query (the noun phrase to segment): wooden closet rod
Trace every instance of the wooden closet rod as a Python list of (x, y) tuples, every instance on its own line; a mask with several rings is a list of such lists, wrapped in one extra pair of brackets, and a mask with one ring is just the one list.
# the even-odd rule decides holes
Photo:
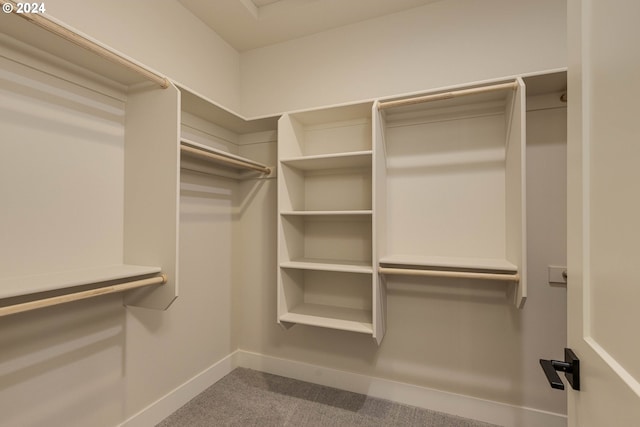
[(458, 97), (501, 90), (510, 89), (515, 90), (518, 86), (517, 82), (513, 82), (505, 83), (488, 86), (483, 86), (475, 88), (465, 89), (427, 95), (411, 98), (382, 102), (377, 105), (379, 110), (396, 107), (421, 103)]
[(250, 170), (254, 170), (262, 173), (267, 175), (271, 173), (271, 169), (264, 165), (259, 164), (255, 164), (236, 159), (219, 154), (207, 151), (203, 149), (192, 147), (187, 145), (181, 144), (181, 151), (204, 157), (246, 169)]
[(165, 273), (160, 276), (127, 282), (109, 286), (52, 297), (13, 305), (0, 307), (0, 317), (18, 313), (37, 309), (61, 304), (108, 294), (125, 291), (133, 289), (153, 285), (160, 285), (166, 283), (168, 279)]
[(409, 269), (385, 267), (379, 267), (378, 271), (380, 274), (391, 275), (425, 276), (436, 277), (460, 278), (494, 280), (519, 282), (519, 274), (509, 274), (487, 273), (478, 272), (456, 271), (427, 270), (421, 269)]
[(9, 0), (0, 0), (0, 5), (8, 4), (12, 6), (13, 13), (22, 18), (64, 39), (90, 51), (108, 60), (139, 74), (157, 84), (162, 88), (169, 88), (169, 82), (166, 77), (159, 75), (152, 71), (99, 45), (85, 37), (47, 18), (43, 15), (36, 13), (17, 13), (18, 7), (15, 1)]

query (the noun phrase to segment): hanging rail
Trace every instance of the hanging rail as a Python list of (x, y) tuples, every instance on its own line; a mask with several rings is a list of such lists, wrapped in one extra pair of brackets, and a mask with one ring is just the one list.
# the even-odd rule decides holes
[(226, 156), (213, 151), (210, 151), (204, 148), (194, 147), (181, 143), (181, 151), (228, 164), (240, 168), (257, 171), (267, 175), (271, 174), (271, 169), (264, 165), (257, 163), (242, 160)]
[(504, 281), (519, 282), (519, 274), (511, 274), (489, 273), (478, 272), (458, 271), (426, 270), (424, 269), (410, 269), (386, 267), (379, 267), (378, 271), (380, 274), (391, 275), (427, 276), (434, 277), (461, 278), (474, 279), (497, 280)]
[(34, 13), (17, 13), (18, 7), (15, 1), (9, 0), (0, 0), (0, 6), (11, 5), (14, 14), (66, 40), (92, 52), (108, 60), (139, 74), (159, 85), (160, 87), (165, 89), (169, 87), (169, 82), (167, 78), (156, 73), (128, 59), (123, 57), (112, 51), (65, 27), (51, 20), (40, 14)]
[(127, 282), (99, 288), (83, 291), (48, 298), (16, 304), (3, 307), (0, 307), (0, 317), (23, 312), (70, 302), (113, 293), (121, 292), (147, 286), (164, 284), (168, 280), (165, 273), (160, 276), (128, 282)]
[(516, 89), (518, 86), (517, 82), (513, 82), (505, 83), (488, 86), (484, 86), (473, 88), (426, 95), (417, 97), (381, 102), (377, 105), (379, 110), (396, 107), (434, 101), (448, 99), (457, 97), (477, 94), (502, 90), (509, 89)]

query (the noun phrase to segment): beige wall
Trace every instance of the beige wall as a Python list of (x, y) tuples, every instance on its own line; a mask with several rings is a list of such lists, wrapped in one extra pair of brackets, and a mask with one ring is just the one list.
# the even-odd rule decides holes
[(245, 115), (250, 117), (398, 94), (499, 77), (562, 67), (566, 66), (566, 1), (550, 0), (525, 1), (521, 0), (445, 0), (403, 12), (271, 46), (241, 53), (241, 87), (242, 109)]

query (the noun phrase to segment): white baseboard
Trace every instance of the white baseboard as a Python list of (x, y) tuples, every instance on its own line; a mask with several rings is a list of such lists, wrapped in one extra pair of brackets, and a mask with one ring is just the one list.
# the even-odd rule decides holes
[(241, 367), (341, 389), (431, 410), (478, 420), (506, 427), (567, 427), (566, 415), (553, 413), (486, 400), (368, 376), (245, 351), (238, 350), (206, 369), (121, 424), (120, 427), (147, 427), (155, 425), (236, 368)]
[(534, 409), (516, 406), (412, 385), (294, 361), (272, 357), (240, 350), (236, 353), (238, 366), (341, 389), (431, 410), (446, 413), (508, 427), (567, 427), (567, 419), (565, 415), (541, 411)]
[(123, 422), (119, 427), (153, 427), (202, 392), (218, 381), (238, 366), (236, 362), (237, 350), (198, 374), (186, 382)]

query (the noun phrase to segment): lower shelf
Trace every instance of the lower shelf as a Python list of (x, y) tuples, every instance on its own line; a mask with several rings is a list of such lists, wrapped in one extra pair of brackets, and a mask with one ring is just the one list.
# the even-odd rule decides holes
[(461, 257), (422, 256), (410, 255), (389, 255), (379, 258), (378, 274), (392, 276), (400, 275), (409, 276), (440, 277), (458, 279), (475, 279), (497, 281), (514, 284), (512, 288), (515, 307), (523, 308), (526, 297), (526, 271), (522, 271), (522, 267), (513, 264), (505, 259), (491, 258)]
[(518, 272), (518, 267), (502, 259), (480, 258), (444, 257), (430, 256), (401, 256), (396, 255), (380, 258), (378, 272), (382, 274), (395, 275), (429, 276), (459, 278), (502, 280), (517, 283), (520, 279)]
[(380, 266), (385, 267), (411, 268), (428, 269), (447, 271), (465, 271), (488, 272), (507, 274), (515, 274), (519, 271), (517, 266), (503, 259), (491, 258), (465, 257), (455, 257), (425, 256), (397, 254), (383, 257), (379, 260)]
[(315, 304), (304, 303), (296, 306), (288, 312), (280, 316), (279, 321), (286, 322), (349, 331), (369, 334), (373, 334), (373, 330), (372, 315), (371, 311), (331, 306)]
[(161, 267), (129, 265), (122, 265), (113, 265), (77, 270), (57, 272), (29, 276), (13, 277), (0, 279), (0, 299), (8, 298), (55, 290), (64, 289), (79, 286), (115, 280), (127, 279), (131, 278), (160, 273)]

